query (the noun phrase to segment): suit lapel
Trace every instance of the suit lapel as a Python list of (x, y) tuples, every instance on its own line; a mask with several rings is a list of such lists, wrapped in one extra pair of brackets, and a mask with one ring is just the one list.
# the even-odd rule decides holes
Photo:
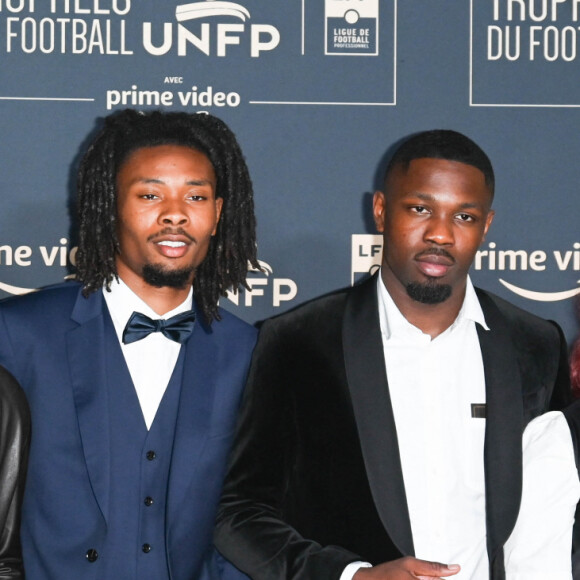
[[(67, 334), (67, 355), (83, 450), (92, 488), (104, 518), (108, 520), (110, 477), (110, 449), (105, 348), (105, 318), (108, 314), (101, 292), (96, 292), (85, 299), (79, 292), (71, 318), (79, 325)], [(168, 511), (172, 509), (178, 512), (183, 502), (187, 502), (188, 482), (195, 476), (195, 466), (204, 447), (204, 441), (210, 431), (215, 392), (217, 364), (207, 364), (217, 360), (217, 347), (210, 327), (204, 325), (199, 312), (192, 335), (185, 345), (185, 356), (178, 414), (174, 437), (174, 446), (170, 471)], [(181, 515), (177, 513), (168, 513), (168, 521), (177, 521)]]
[[(346, 371), (367, 472), (377, 510), (390, 537), (403, 554), (414, 555), (414, 550), (393, 413), (388, 389), (378, 314), (376, 291), (376, 276), (369, 281), (351, 290), (346, 306), (343, 327), (343, 340)], [(522, 391), (517, 355), (504, 319), (492, 300), (485, 294), (477, 291), (489, 331), (477, 326), (485, 374), (487, 412), (484, 457), (485, 466), (488, 551), (492, 564), (503, 544), (509, 536), (516, 521), (520, 503), (522, 474), (521, 439), (523, 430)]]
[(394, 417), (388, 388), (378, 313), (376, 286), (377, 280), (375, 275), (368, 281), (352, 289), (347, 300), (343, 324), (343, 345), (347, 377), (368, 478), (376, 507), (386, 531), (401, 553), (405, 555), (414, 555), (414, 549), (410, 521), (405, 492)]
[(91, 294), (88, 298), (84, 298), (79, 291), (78, 297), (71, 318), (80, 325), (67, 333), (67, 355), (83, 450), (92, 488), (104, 518), (108, 518), (110, 472), (109, 465), (109, 423), (107, 399), (103, 307), (103, 298), (100, 291)]
[(504, 542), (508, 539), (517, 518), (521, 496), (522, 474), (522, 450), (523, 414), (522, 389), (517, 354), (511, 339), (505, 320), (492, 300), (485, 293), (477, 291), (489, 331), (477, 327), (485, 374), (487, 412), (484, 457), (485, 465), (488, 553), (492, 564)]
[(168, 509), (168, 521), (179, 521), (183, 505), (191, 505), (191, 500), (188, 496), (189, 483), (196, 477), (196, 466), (204, 449), (204, 443), (211, 431), (217, 375), (221, 371), (218, 367), (217, 346), (210, 326), (205, 326), (200, 312), (196, 312), (196, 324), (191, 336), (184, 345), (185, 355), (180, 397), (174, 437), (174, 445), (170, 470)]

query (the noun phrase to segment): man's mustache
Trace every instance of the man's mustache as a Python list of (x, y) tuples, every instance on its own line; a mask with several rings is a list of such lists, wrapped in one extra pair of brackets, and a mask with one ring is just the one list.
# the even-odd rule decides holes
[(168, 227), (156, 233), (150, 235), (147, 239), (147, 241), (155, 241), (155, 239), (168, 235), (178, 235), (186, 237), (189, 240), (195, 243), (196, 241), (194, 237), (181, 228), (174, 228)]
[(446, 258), (455, 264), (455, 259), (449, 252), (442, 248), (434, 248), (430, 248), (422, 251), (415, 256), (415, 260), (421, 258), (428, 256), (442, 256)]

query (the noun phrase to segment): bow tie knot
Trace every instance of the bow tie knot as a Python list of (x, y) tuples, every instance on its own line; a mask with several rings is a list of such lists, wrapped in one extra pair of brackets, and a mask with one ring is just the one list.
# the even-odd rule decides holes
[(166, 319), (153, 319), (139, 312), (133, 312), (123, 332), (122, 340), (124, 344), (129, 344), (140, 340), (154, 332), (159, 332), (169, 339), (179, 343), (185, 342), (192, 333), (195, 319), (195, 313), (191, 310)]

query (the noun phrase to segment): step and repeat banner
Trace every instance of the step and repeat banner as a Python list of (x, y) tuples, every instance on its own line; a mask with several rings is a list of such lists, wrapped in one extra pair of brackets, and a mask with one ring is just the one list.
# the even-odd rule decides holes
[(560, 322), (570, 342), (580, 333), (577, 311), (580, 275), (580, 0), (255, 0), (225, 1), (125, 0), (0, 0), (0, 298), (60, 281), (74, 272), (76, 235), (74, 219), (75, 174), (82, 151), (108, 112), (127, 107), (209, 112), (224, 119), (236, 133), (246, 156), (255, 186), (260, 258), (266, 271), (247, 276), (252, 289), (224, 299), (221, 305), (251, 322), (274, 315), (322, 293), (351, 284), (380, 261), (381, 241), (372, 224), (371, 200), (394, 144), (411, 133), (432, 128), (451, 128), (469, 135), (488, 152), (496, 172), (495, 221), (473, 267), (473, 281), (528, 310)]

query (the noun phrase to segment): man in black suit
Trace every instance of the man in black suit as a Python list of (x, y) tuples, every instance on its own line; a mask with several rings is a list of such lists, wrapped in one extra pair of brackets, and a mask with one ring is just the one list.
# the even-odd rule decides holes
[(415, 135), (399, 147), (386, 170), (384, 191), (375, 192), (373, 208), (377, 228), (385, 238), (380, 274), (354, 287), (320, 298), (264, 323), (254, 355), (215, 536), (219, 550), (254, 580), (299, 579), (320, 580), (426, 578), (505, 578), (502, 548), (516, 521), (521, 491), (521, 438), (526, 422), (550, 408), (559, 409), (570, 401), (565, 341), (559, 328), (471, 285), (468, 271), (493, 219), (494, 172), (487, 156), (472, 140), (454, 131), (435, 130)]

